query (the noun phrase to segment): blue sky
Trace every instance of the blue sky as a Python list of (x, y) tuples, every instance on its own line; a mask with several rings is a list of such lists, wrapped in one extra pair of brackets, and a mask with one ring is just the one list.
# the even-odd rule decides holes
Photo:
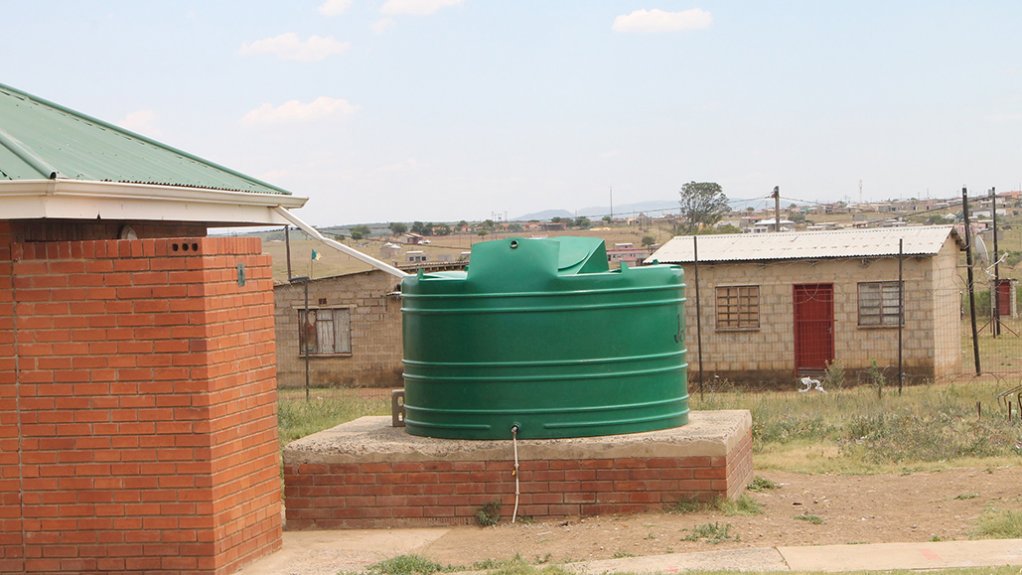
[(317, 225), (378, 221), (481, 219), (553, 208), (572, 210), (606, 203), (612, 186), (615, 204), (675, 198), (684, 181), (717, 181), (731, 198), (765, 197), (778, 184), (784, 197), (812, 200), (858, 199), (861, 179), (863, 199), (951, 196), (967, 185), (973, 193), (1022, 187), (1022, 2), (869, 2), (777, 1), (696, 3), (666, 0), (529, 0), (39, 1), (3, 0), (5, 31), (0, 37), (0, 52), (7, 54), (3, 83), (116, 123), (311, 198), (301, 216)]

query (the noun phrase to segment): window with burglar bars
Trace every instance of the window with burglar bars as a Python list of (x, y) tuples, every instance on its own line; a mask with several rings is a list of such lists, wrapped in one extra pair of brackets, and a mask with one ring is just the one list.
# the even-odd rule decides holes
[(899, 296), (899, 281), (886, 281), (884, 282), (864, 282), (858, 284), (858, 322), (860, 326), (871, 327), (898, 326), (902, 320), (901, 303)]
[(300, 356), (351, 354), (350, 325), (350, 310), (346, 308), (337, 309), (309, 309), (307, 317), (305, 310), (299, 310), (299, 352)]
[(751, 330), (759, 328), (759, 286), (725, 286), (716, 288), (716, 326), (718, 330)]

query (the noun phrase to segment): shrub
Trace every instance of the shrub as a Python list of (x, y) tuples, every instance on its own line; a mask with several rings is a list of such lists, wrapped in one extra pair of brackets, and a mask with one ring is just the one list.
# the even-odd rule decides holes
[(838, 359), (834, 361), (825, 363), (825, 372), (823, 382), (825, 389), (836, 390), (843, 389), (845, 381), (845, 371), (843, 365)]
[(714, 522), (705, 524), (698, 525), (691, 530), (692, 533), (681, 539), (687, 541), (705, 541), (713, 544), (717, 544), (728, 541), (733, 540), (737, 541), (739, 537), (730, 535), (731, 525)]
[(478, 524), (483, 527), (495, 525), (499, 522), (500, 519), (501, 501), (493, 501), (483, 505), (476, 513), (475, 517)]
[(400, 555), (369, 566), (366, 571), (375, 575), (430, 575), (440, 572), (450, 569), (423, 557), (416, 555)]

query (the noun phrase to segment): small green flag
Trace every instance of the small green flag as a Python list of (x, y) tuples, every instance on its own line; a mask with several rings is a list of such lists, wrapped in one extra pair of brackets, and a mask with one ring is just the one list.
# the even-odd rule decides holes
[(315, 250), (311, 250), (311, 260), (313, 261), (317, 261), (321, 259), (321, 254)]

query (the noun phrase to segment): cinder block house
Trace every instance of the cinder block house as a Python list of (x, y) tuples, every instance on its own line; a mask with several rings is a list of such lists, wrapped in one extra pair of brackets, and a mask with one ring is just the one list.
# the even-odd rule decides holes
[(281, 546), (281, 515), (271, 268), (258, 239), (206, 237), (208, 227), (284, 224), (283, 213), (306, 202), (278, 188), (15, 89), (0, 86), (0, 573), (153, 573), (226, 574)]
[(309, 311), (306, 318), (304, 284), (282, 284), (274, 287), (277, 370), (278, 383), (282, 387), (299, 387), (305, 385), (305, 360), (308, 352), (310, 384), (314, 386), (401, 386), (402, 363), (401, 302), (398, 296), (399, 280), (381, 270), (368, 271), (311, 280), (308, 285)]
[[(839, 362), (853, 378), (875, 365), (889, 381), (896, 381), (900, 338), (904, 372), (911, 378), (937, 379), (958, 374), (961, 368), (960, 290), (964, 289), (955, 271), (964, 242), (950, 226), (919, 227), (692, 236), (674, 237), (645, 261), (683, 265), (686, 284), (686, 340), (691, 379), (699, 376), (700, 356), (704, 377), (718, 377), (745, 384), (790, 385), (800, 374), (821, 375), (828, 363)], [(903, 242), (902, 283), (899, 290), (899, 242)]]

